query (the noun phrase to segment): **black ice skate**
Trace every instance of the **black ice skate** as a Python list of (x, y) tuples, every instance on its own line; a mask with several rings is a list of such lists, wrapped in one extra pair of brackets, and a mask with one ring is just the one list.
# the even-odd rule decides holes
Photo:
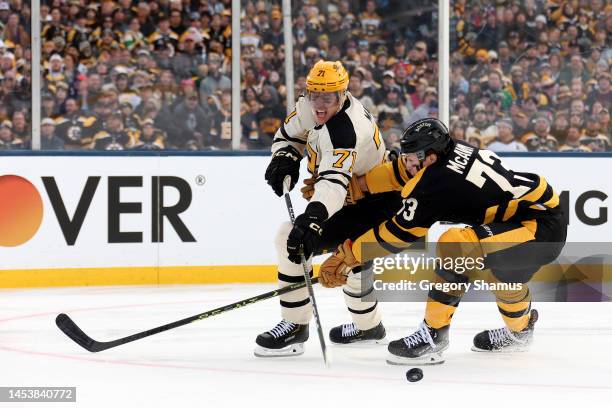
[(377, 326), (367, 330), (361, 330), (357, 329), (354, 323), (346, 324), (332, 328), (329, 333), (330, 342), (337, 344), (346, 344), (358, 342), (362, 344), (379, 343), (386, 337), (386, 331), (381, 321)]
[(518, 332), (513, 332), (506, 327), (490, 330), (486, 330), (477, 334), (474, 338), (472, 350), (478, 352), (523, 352), (528, 350), (533, 337), (534, 326), (538, 318), (538, 313), (535, 309), (531, 311), (528, 325), (522, 330)]
[(283, 319), (272, 329), (257, 336), (256, 341), (257, 346), (253, 354), (259, 357), (269, 357), (296, 356), (304, 353), (304, 342), (308, 339), (309, 335), (308, 324), (302, 325), (289, 322)]
[(388, 345), (389, 354), (387, 358), (387, 363), (395, 365), (427, 365), (440, 364), (444, 362), (442, 352), (448, 348), (449, 344), (448, 335), (449, 329), (448, 325), (438, 329), (431, 328), (424, 320), (415, 333), (401, 339), (393, 341)]

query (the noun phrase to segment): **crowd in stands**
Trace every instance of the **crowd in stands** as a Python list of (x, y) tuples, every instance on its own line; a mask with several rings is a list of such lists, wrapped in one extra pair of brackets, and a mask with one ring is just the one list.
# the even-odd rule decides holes
[[(231, 149), (231, 0), (90, 1), (84, 0), (46, 0), (41, 1), (43, 75), (41, 132), (43, 149), (93, 149), (100, 150), (161, 149), (220, 150)], [(603, 0), (452, 0), (451, 5), (451, 133), (455, 138), (500, 151), (609, 151), (610, 141), (612, 8)], [(349, 89), (377, 119), (388, 147), (397, 149), (403, 128), (419, 118), (438, 115), (436, 1), (414, 0), (409, 3), (397, 0), (292, 0), (294, 55), (285, 55), (280, 1), (242, 0), (241, 23), (241, 149), (267, 149), (286, 114), (284, 60), (292, 56), (295, 68), (295, 95), (304, 91), (307, 71), (318, 59), (339, 60), (348, 68), (351, 77)], [(30, 5), (22, 0), (0, 1), (0, 149), (30, 147), (31, 80)]]
[(463, 139), (474, 145), (500, 151), (552, 151), (597, 152), (610, 150), (611, 134), (610, 110), (612, 106), (612, 6), (604, 0), (552, 0), (498, 1), (454, 0), (451, 24), (452, 35), (451, 76), (451, 129), (455, 138)]
[[(170, 149), (230, 149), (231, 87), (229, 65), (231, 54), (231, 0), (187, 1), (176, 0), (132, 1), (42, 0), (41, 5), (41, 61), (43, 69), (41, 96), (41, 149), (149, 150)], [(29, 4), (20, 0), (0, 1), (0, 98), (0, 148), (28, 148), (30, 144), (31, 80), (30, 23), (31, 9)]]

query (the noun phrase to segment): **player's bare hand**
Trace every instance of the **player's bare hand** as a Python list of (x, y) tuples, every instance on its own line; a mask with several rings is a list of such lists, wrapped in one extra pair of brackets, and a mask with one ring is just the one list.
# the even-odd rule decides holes
[(339, 245), (334, 254), (324, 261), (320, 268), (319, 279), (322, 286), (330, 288), (336, 287), (345, 284), (347, 280), (347, 276), (351, 269), (360, 264), (356, 259), (351, 249), (352, 243), (350, 240), (346, 240), (343, 244)]

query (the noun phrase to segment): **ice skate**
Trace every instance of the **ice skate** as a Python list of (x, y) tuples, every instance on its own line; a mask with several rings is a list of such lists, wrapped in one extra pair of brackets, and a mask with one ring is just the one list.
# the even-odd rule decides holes
[(445, 361), (441, 353), (447, 349), (449, 344), (448, 337), (449, 325), (438, 329), (431, 328), (424, 320), (415, 333), (401, 339), (393, 341), (388, 346), (389, 355), (387, 357), (387, 363), (395, 365), (427, 365), (440, 364)]
[(257, 346), (253, 354), (259, 357), (272, 357), (295, 356), (300, 355), (304, 353), (304, 342), (308, 339), (309, 335), (308, 324), (304, 325), (289, 322), (283, 319), (272, 329), (257, 336), (256, 341)]
[(506, 327), (490, 330), (486, 330), (477, 334), (474, 338), (472, 350), (478, 352), (523, 352), (528, 350), (533, 338), (534, 326), (538, 319), (538, 312), (534, 308), (531, 312), (528, 324), (524, 329), (518, 332), (513, 332)]

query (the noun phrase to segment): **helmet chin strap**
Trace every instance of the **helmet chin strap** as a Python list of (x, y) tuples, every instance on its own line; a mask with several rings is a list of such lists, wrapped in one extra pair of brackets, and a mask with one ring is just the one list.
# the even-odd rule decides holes
[(418, 170), (422, 169), (424, 167), (424, 163), (426, 158), (425, 152), (424, 151), (420, 151), (416, 153), (418, 161), (419, 161), (419, 168)]

